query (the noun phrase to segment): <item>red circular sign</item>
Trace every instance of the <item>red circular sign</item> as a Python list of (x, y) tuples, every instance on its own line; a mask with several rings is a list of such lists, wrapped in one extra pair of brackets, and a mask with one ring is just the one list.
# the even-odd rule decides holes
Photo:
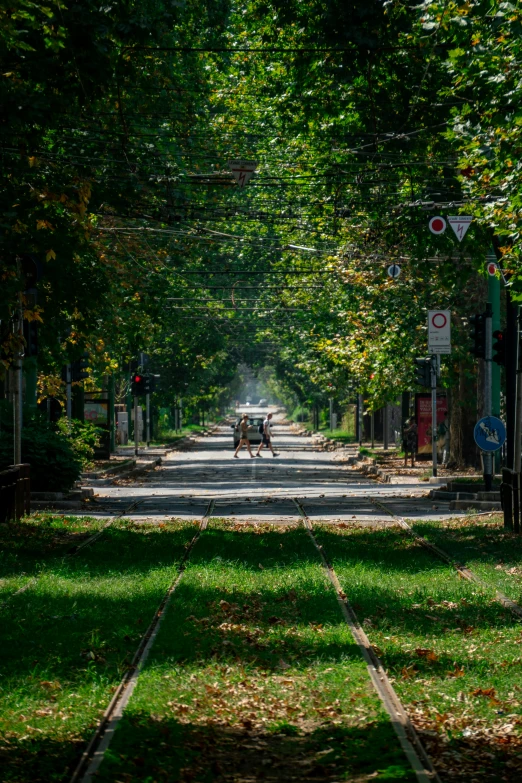
[(490, 276), (491, 275), (492, 276), (496, 274), (498, 267), (496, 263), (494, 262), (489, 262), (487, 266), (487, 270)]
[(432, 325), (436, 328), (442, 328), (447, 324), (447, 319), (444, 313), (440, 312), (433, 315), (432, 318)]
[(442, 234), (445, 230), (447, 225), (444, 218), (440, 216), (436, 216), (431, 218), (429, 222), (429, 227), (432, 233), (437, 234)]

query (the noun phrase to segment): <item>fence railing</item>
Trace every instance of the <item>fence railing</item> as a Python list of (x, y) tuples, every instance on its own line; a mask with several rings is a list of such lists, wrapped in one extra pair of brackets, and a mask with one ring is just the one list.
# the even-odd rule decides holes
[(5, 522), (19, 519), (25, 515), (30, 513), (30, 464), (21, 464), (19, 465), (11, 466), (0, 472), (0, 522)]

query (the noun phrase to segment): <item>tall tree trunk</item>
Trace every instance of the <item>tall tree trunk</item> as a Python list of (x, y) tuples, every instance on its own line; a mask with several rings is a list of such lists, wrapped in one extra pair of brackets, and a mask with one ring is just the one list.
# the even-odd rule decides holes
[(476, 374), (470, 374), (462, 363), (459, 366), (459, 382), (449, 392), (448, 396), (450, 416), (450, 457), (448, 466), (457, 468), (477, 464), (477, 449), (473, 437), (473, 431), (477, 418), (477, 379)]

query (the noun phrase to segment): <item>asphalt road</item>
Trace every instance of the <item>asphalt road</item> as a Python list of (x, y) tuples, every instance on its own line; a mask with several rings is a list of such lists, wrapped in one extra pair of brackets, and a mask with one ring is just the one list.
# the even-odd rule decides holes
[[(230, 425), (221, 426), (212, 435), (201, 438), (188, 449), (170, 451), (160, 467), (133, 482), (123, 480), (109, 487), (97, 488), (98, 500), (96, 506), (101, 514), (110, 515), (130, 509), (126, 516), (136, 519), (202, 518), (211, 500), (215, 502), (211, 516), (250, 521), (286, 522), (300, 519), (294, 499), (298, 499), (310, 519), (331, 522), (363, 522), (371, 525), (391, 523), (393, 519), (379, 503), (391, 512), (407, 519), (439, 519), (456, 516), (458, 512), (449, 513), (448, 504), (427, 499), (427, 486), (407, 477), (401, 484), (382, 484), (347, 466), (348, 451), (327, 451), (313, 438), (297, 434), (284, 421), (283, 415), (274, 413), (273, 444), (279, 455), (275, 458), (264, 448), (260, 458), (251, 459), (245, 448), (240, 452), (239, 459), (233, 459), (233, 437)], [(267, 411), (252, 407), (246, 409), (252, 415), (263, 415)]]

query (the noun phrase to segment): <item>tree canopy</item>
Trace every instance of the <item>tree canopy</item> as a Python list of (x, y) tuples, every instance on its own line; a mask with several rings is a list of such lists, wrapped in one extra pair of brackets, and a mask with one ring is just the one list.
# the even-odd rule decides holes
[[(3, 372), (8, 369), (19, 341), (11, 326), (22, 295), (25, 317), (40, 321), (40, 372), (57, 377), (62, 364), (88, 350), (93, 377), (124, 372), (128, 362), (143, 350), (162, 371), (164, 402), (181, 393), (203, 400), (219, 394), (241, 361), (258, 368), (269, 366), (296, 396), (310, 402), (335, 390), (342, 399), (360, 390), (374, 407), (413, 387), (413, 357), (425, 353), (426, 310), (439, 306), (455, 311), (456, 348), (444, 371), (447, 386), (470, 364), (466, 343), (466, 318), (484, 298), (484, 257), (494, 242), (515, 298), (521, 291), (520, 226), (520, 84), (521, 10), (519, 2), (424, 2), (413, 9), (400, 0), (358, 2), (278, 0), (244, 2), (117, 2), (105, 7), (86, 0), (66, 5), (50, 0), (44, 5), (22, 0), (14, 7), (3, 4), (1, 25), (3, 122), (0, 126), (4, 172), (0, 208), (2, 227), (0, 321)], [(427, 227), (432, 214), (472, 214), (474, 222), (461, 244), (450, 230), (437, 237)], [(229, 169), (230, 160), (256, 161), (256, 173), (245, 187), (239, 187)], [(25, 263), (29, 257), (38, 265), (38, 302), (26, 297)], [(386, 274), (391, 262), (402, 267), (398, 280)]]

